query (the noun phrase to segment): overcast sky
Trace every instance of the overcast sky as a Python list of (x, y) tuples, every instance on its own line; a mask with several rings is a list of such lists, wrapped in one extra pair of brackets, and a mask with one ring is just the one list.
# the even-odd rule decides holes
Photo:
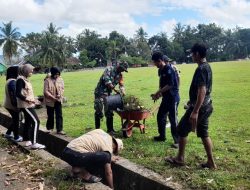
[(167, 32), (168, 36), (171, 36), (174, 25), (179, 22), (183, 24), (190, 24), (195, 27), (198, 23), (215, 23), (225, 28), (234, 28), (237, 26), (244, 28), (250, 28), (250, 0), (0, 0), (0, 21), (4, 22), (13, 21), (13, 25), (18, 28), (22, 35), (32, 32), (40, 32), (46, 29), (49, 23), (53, 22), (57, 27), (61, 27), (60, 33), (65, 35), (74, 37), (86, 28), (96, 31), (104, 36), (108, 35), (111, 31), (115, 30), (123, 34), (127, 37), (132, 37), (141, 25), (148, 34), (149, 37), (160, 32)]

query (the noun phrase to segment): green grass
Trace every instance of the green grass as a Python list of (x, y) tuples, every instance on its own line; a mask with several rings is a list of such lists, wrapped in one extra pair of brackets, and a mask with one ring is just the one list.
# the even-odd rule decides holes
[[(165, 165), (163, 159), (166, 156), (172, 156), (176, 154), (176, 150), (170, 148), (172, 141), (170, 130), (167, 128), (167, 141), (164, 143), (156, 143), (152, 141), (153, 136), (157, 135), (156, 114), (149, 117), (146, 121), (147, 126), (146, 130), (146, 134), (140, 134), (139, 129), (134, 128), (132, 137), (124, 140), (125, 147), (122, 156), (153, 170), (159, 173), (165, 177), (173, 176), (174, 179), (187, 187), (195, 189), (250, 189), (250, 144), (246, 142), (250, 137), (249, 125), (250, 107), (249, 95), (250, 93), (250, 62), (243, 62), (236, 62), (212, 63), (213, 75), (213, 90), (212, 95), (214, 110), (210, 120), (209, 130), (214, 146), (214, 154), (218, 170), (214, 171), (199, 169), (199, 163), (204, 162), (206, 158), (204, 150), (199, 138), (193, 133), (189, 135), (189, 141), (186, 150), (186, 162), (188, 167), (180, 168), (176, 168), (169, 165)], [(92, 70), (80, 72), (62, 73), (65, 83), (65, 95), (68, 100), (67, 106), (63, 107), (64, 123), (64, 130), (71, 136), (76, 137), (84, 133), (90, 128), (94, 128), (94, 112), (93, 105), (94, 97), (93, 93), (97, 82), (103, 70)], [(127, 94), (134, 95), (140, 98), (146, 107), (151, 109), (160, 104), (160, 100), (154, 104), (150, 97), (151, 93), (155, 92), (158, 87), (158, 82), (157, 69), (153, 67), (141, 68), (129, 69), (129, 73), (125, 73), (125, 82)], [(178, 66), (181, 71), (181, 84), (180, 91), (181, 101), (179, 107), (179, 119), (184, 113), (183, 105), (188, 99), (189, 86), (195, 69), (197, 65), (194, 64), (190, 65), (180, 65)], [(31, 77), (36, 95), (41, 95), (43, 87), (43, 79), (46, 75), (38, 74)], [(119, 115), (115, 114), (114, 126), (116, 130), (121, 130), (121, 123)], [(5, 78), (1, 76), (0, 81), (1, 86), (0, 93), (0, 100), (3, 99)], [(102, 121), (102, 128), (106, 130), (105, 122)], [(42, 119), (42, 125), (46, 121)]]

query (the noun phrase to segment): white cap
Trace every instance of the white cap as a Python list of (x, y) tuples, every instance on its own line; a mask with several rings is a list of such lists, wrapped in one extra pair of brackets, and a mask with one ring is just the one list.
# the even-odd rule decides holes
[(124, 147), (123, 148), (123, 143), (121, 139), (115, 138), (114, 137), (115, 143), (116, 141), (117, 147), (115, 153), (116, 154), (120, 153), (120, 152)]

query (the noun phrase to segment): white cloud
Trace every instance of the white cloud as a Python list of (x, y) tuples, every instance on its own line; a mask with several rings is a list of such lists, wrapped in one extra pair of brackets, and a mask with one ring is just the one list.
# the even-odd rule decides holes
[[(39, 32), (46, 29), (47, 25), (52, 21), (56, 26), (64, 28), (59, 32), (74, 37), (86, 28), (96, 31), (104, 36), (108, 35), (111, 31), (116, 30), (128, 37), (132, 37), (141, 25), (151, 36), (165, 30), (170, 36), (173, 30), (173, 25), (179, 22), (183, 24), (190, 24), (193, 26), (199, 23), (207, 23), (214, 22), (224, 27), (235, 27), (236, 25), (244, 27), (250, 27), (249, 16), (250, 18), (250, 2), (246, 0), (209, 0), (205, 1), (197, 0), (136, 0), (77, 0), (44, 0), (43, 3), (37, 3), (33, 0), (0, 0), (0, 17), (3, 22), (13, 21), (14, 26), (19, 27), (23, 34), (30, 32)], [(175, 12), (181, 13), (187, 10), (197, 15), (193, 18), (191, 14), (190, 18), (177, 16)], [(163, 15), (169, 16), (166, 19)]]
[(172, 36), (175, 25), (178, 23), (175, 19), (170, 19), (172, 20), (165, 20), (161, 23), (160, 27), (161, 25), (161, 30), (167, 33), (168, 36)]
[(1, 5), (0, 10), (0, 16), (4, 22), (12, 20), (18, 25), (19, 23), (23, 27), (23, 23), (26, 22), (26, 28), (22, 28), (24, 30), (34, 27), (34, 22), (45, 28), (51, 21), (58, 26), (67, 25), (67, 27), (63, 27), (62, 33), (70, 35), (74, 35), (83, 29), (86, 28), (92, 29), (97, 31), (104, 35), (106, 35), (113, 30), (116, 30), (131, 37), (140, 26), (133, 20), (133, 15), (141, 15), (145, 13), (154, 13), (156, 9), (151, 9), (150, 0), (141, 0), (137, 1), (129, 0), (125, 1), (121, 0), (80, 0), (52, 0), (46, 1), (42, 4), (35, 3), (33, 0), (0, 0)]
[(223, 4), (221, 3), (217, 6), (206, 8), (203, 10), (204, 16), (208, 18), (211, 22), (214, 22), (222, 26), (227, 27), (235, 27), (236, 25), (244, 27), (250, 27), (249, 18), (250, 14), (249, 9), (250, 11), (250, 2), (245, 0), (229, 0)]
[(199, 0), (177, 0), (179, 1), (173, 0), (162, 0), (162, 3), (164, 3), (168, 4), (170, 8), (176, 7), (177, 10), (182, 9), (183, 11), (188, 10), (196, 11), (202, 18), (203, 16), (203, 21), (199, 20), (198, 23), (205, 22), (205, 23), (209, 23), (213, 22), (216, 23), (221, 26), (228, 28), (232, 28), (236, 26), (249, 27), (250, 27), (249, 16), (250, 18), (250, 1), (246, 0), (207, 0), (206, 2)]
[(182, 24), (187, 25), (191, 25), (192, 27), (196, 27), (197, 25), (201, 23), (202, 22), (198, 22), (200, 21), (193, 19), (189, 19), (191, 20), (187, 20)]

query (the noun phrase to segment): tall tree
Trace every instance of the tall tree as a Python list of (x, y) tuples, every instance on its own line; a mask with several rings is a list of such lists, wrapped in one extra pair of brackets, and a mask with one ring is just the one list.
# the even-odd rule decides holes
[(80, 51), (81, 51), (86, 48), (89, 61), (91, 61), (97, 58), (102, 57), (104, 58), (101, 60), (105, 60), (108, 58), (106, 57), (108, 46), (108, 42), (107, 38), (103, 38), (99, 37), (102, 36), (95, 31), (91, 31), (88, 29), (86, 29), (76, 37), (76, 42), (77, 50)]
[(19, 31), (18, 33), (18, 28), (13, 28), (12, 23), (12, 21), (11, 21), (7, 23), (3, 23), (3, 27), (0, 27), (0, 46), (4, 45), (3, 46), (3, 54), (4, 56), (8, 61), (11, 66), (12, 62), (11, 58), (15, 55), (17, 54), (18, 45), (18, 41), (19, 41), (21, 35)]
[(109, 54), (111, 59), (113, 59), (117, 60), (117, 52), (121, 51), (120, 50), (118, 46), (117, 47), (117, 42), (115, 40), (111, 40), (109, 43), (109, 49), (108, 47), (109, 51)]
[(145, 42), (147, 41), (147, 37), (148, 35), (142, 27), (141, 27), (136, 31), (135, 38), (136, 41)]
[(153, 36), (150, 39), (149, 37), (149, 41), (148, 43), (151, 49), (151, 51), (159, 50), (163, 53), (170, 56), (171, 52), (171, 43), (168, 39), (167, 34), (163, 32), (162, 32), (158, 34)]
[(241, 51), (241, 53), (240, 58), (244, 58), (249, 57), (250, 53), (250, 29), (248, 28), (244, 29), (239, 29), (236, 34), (237, 36), (238, 42), (239, 40), (239, 44)]
[(63, 29), (60, 27), (56, 27), (56, 25), (55, 25), (51, 22), (47, 27), (48, 32), (51, 34), (57, 35), (59, 30)]
[(65, 43), (65, 39), (62, 38), (64, 37), (59, 37), (55, 35), (51, 35), (50, 33), (46, 32), (44, 32), (40, 41), (40, 48), (36, 53), (36, 55), (40, 57), (42, 60), (43, 66), (45, 67), (58, 66), (62, 68), (64, 64), (66, 59), (65, 56), (65, 49), (64, 51)]
[(119, 33), (116, 31), (112, 31), (109, 35), (109, 39), (107, 40), (111, 41), (115, 41), (116, 42), (116, 46), (119, 50), (117, 52), (117, 56), (120, 56), (121, 54), (125, 54), (127, 53), (126, 50), (129, 43), (125, 36), (124, 35)]
[(208, 54), (207, 58), (212, 61), (218, 61), (221, 53), (220, 50), (220, 46), (221, 46), (223, 42), (221, 41), (223, 34), (223, 29), (215, 24), (216, 23), (211, 23), (207, 25), (203, 24), (199, 24), (197, 27), (198, 32), (197, 35), (198, 35), (197, 37), (201, 39), (206, 45), (208, 48)]
[(40, 42), (42, 35), (43, 34), (37, 33), (31, 32), (33, 33), (29, 33), (25, 35), (27, 36), (22, 36), (20, 40), (21, 44), (21, 47), (30, 55), (32, 55), (39, 50), (40, 46), (39, 42)]
[(183, 33), (185, 29), (185, 25), (180, 24), (182, 23), (177, 23), (174, 28), (173, 37), (173, 41), (177, 42), (178, 43), (182, 43), (183, 39)]

